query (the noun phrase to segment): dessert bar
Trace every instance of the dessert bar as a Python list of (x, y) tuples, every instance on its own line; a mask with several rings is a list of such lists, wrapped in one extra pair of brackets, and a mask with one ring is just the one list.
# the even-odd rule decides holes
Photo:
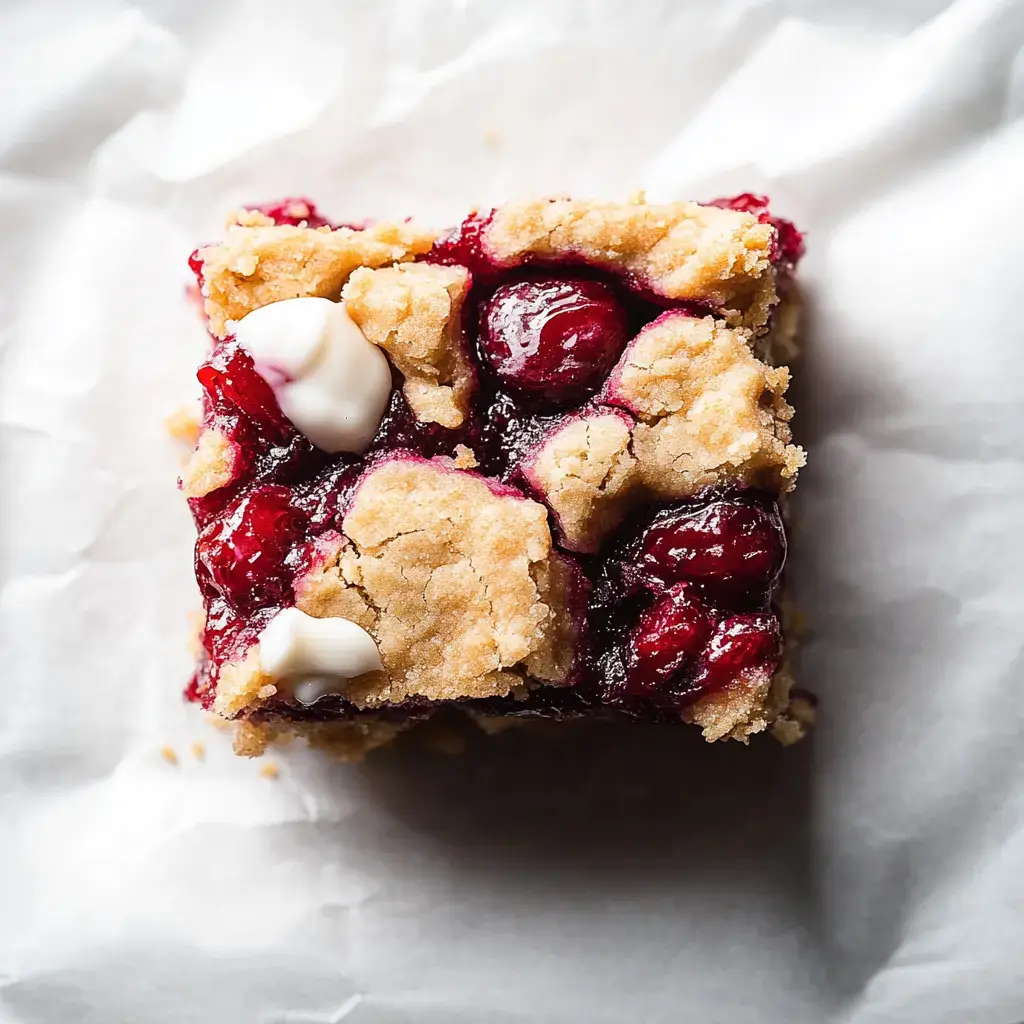
[(709, 203), (540, 199), (474, 212), (454, 229), (434, 232), (409, 221), (334, 226), (301, 198), (233, 213), (221, 240), (191, 255), (213, 348), (198, 372), (203, 404), (201, 433), (180, 479), (197, 527), (195, 570), (205, 609), (200, 662), (186, 694), (217, 715), (240, 722), (237, 749), (255, 754), (272, 738), (295, 733), (354, 757), (441, 709), (454, 707), (487, 724), (512, 717), (629, 719), (696, 726), (708, 740), (746, 737), (770, 727), (786, 742), (799, 737), (809, 717), (806, 704), (794, 699), (781, 607), (786, 541), (784, 503), (805, 457), (791, 439), (787, 359), (793, 353), (797, 306), (793, 275), (804, 245), (795, 226), (770, 214), (765, 198), (749, 194)]

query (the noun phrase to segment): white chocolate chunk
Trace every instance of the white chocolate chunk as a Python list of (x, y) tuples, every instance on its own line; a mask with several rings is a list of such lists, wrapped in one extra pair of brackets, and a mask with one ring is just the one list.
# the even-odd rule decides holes
[(252, 357), (257, 370), (273, 389), (282, 411), (313, 444), (330, 453), (344, 451), (360, 453), (370, 444), (387, 407), (392, 383), (390, 367), (381, 349), (369, 342), (349, 316), (344, 304), (317, 297), (303, 297), (283, 300), (255, 309), (239, 321), (228, 323), (239, 343)]
[(258, 639), (259, 662), (263, 672), (277, 680), (291, 680), (294, 697), (302, 704), (311, 704), (324, 695), (344, 693), (340, 681), (383, 669), (379, 651), (373, 638), (356, 623), (340, 617), (314, 618), (294, 606), (280, 611), (261, 632)]

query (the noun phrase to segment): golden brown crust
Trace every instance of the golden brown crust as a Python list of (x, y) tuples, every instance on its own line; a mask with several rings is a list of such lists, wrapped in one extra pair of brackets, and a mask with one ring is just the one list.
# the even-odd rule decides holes
[(359, 267), (380, 267), (408, 260), (429, 250), (437, 234), (408, 223), (381, 222), (363, 230), (296, 227), (266, 223), (267, 217), (252, 213), (236, 215), (228, 227), (223, 242), (201, 249), (204, 305), (213, 335), (222, 338), (228, 333), (227, 321), (240, 319), (256, 308), (285, 299), (306, 296), (337, 298), (350, 274)]
[(628, 510), (630, 496), (639, 480), (636, 461), (631, 452), (632, 419), (623, 413), (610, 411), (593, 411), (568, 420), (545, 438), (537, 454), (525, 469), (527, 480), (554, 513), (565, 547), (572, 551), (591, 552), (597, 550), (603, 537), (620, 522)]
[(507, 695), (524, 682), (523, 671), (529, 664), (553, 677), (566, 668), (554, 649), (565, 646), (564, 619), (569, 610), (555, 602), (568, 600), (559, 569), (552, 569), (551, 542), (544, 506), (522, 498), (496, 493), (480, 478), (435, 461), (391, 460), (370, 471), (360, 485), (342, 527), (353, 548), (340, 558), (340, 578), (359, 591), (377, 618), (367, 629), (377, 642), (389, 681), (378, 693), (361, 695), (364, 706), (402, 701), (411, 696), (441, 700)]
[(202, 497), (230, 483), (233, 479), (235, 459), (234, 446), (224, 434), (213, 428), (206, 428), (200, 433), (195, 447), (183, 465), (180, 481), (181, 490), (188, 499)]
[(511, 266), (528, 256), (578, 256), (588, 262), (633, 274), (652, 290), (671, 299), (703, 303), (731, 322), (757, 329), (762, 328), (776, 299), (771, 255), (775, 230), (751, 214), (687, 202), (648, 204), (640, 197), (632, 203), (613, 203), (559, 199), (512, 203), (497, 209), (485, 231), (486, 244), (494, 259)]
[(235, 723), (233, 750), (238, 756), (261, 757), (271, 745), (284, 745), (298, 739), (304, 739), (312, 748), (320, 750), (339, 760), (349, 762), (361, 761), (369, 752), (391, 742), (400, 733), (414, 723), (394, 723), (368, 715), (355, 720), (326, 723), (302, 723), (277, 720), (271, 722), (245, 720)]
[(411, 263), (374, 270), (363, 268), (355, 270), (341, 292), (348, 312), (367, 339), (384, 349), (405, 378), (403, 392), (417, 419), (451, 428), (461, 427), (467, 413), (476, 377), (461, 341), (461, 310), (469, 285), (469, 273), (462, 267), (445, 267), (426, 264)]
[(790, 490), (805, 459), (802, 449), (790, 444), (792, 408), (782, 399), (790, 378), (786, 367), (771, 368), (753, 356), (746, 334), (725, 327), (711, 317), (699, 319), (680, 314), (667, 314), (647, 327), (627, 349), (606, 390), (608, 400), (624, 406), (640, 418), (633, 435), (633, 449), (644, 485), (660, 498), (680, 498), (712, 484), (737, 480), (782, 491)]

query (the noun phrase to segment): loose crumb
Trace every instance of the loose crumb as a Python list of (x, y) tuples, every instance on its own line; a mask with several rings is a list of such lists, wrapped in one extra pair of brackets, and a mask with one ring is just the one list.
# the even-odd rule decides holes
[(204, 761), (206, 754), (206, 747), (201, 741), (196, 741), (191, 744), (190, 751), (193, 757), (200, 761)]
[(168, 764), (177, 766), (178, 762), (178, 757), (174, 749), (168, 745), (162, 747), (160, 752), (161, 756)]
[(190, 447), (194, 446), (198, 440), (201, 424), (201, 407), (198, 401), (193, 401), (180, 406), (164, 419), (165, 428), (172, 438)]
[(280, 771), (279, 767), (274, 761), (269, 761), (262, 765), (259, 771), (261, 777), (269, 779), (275, 779), (279, 777)]
[(486, 129), (482, 135), (482, 142), (488, 147), (494, 149), (498, 148), (502, 145), (503, 137), (501, 133), (494, 129)]

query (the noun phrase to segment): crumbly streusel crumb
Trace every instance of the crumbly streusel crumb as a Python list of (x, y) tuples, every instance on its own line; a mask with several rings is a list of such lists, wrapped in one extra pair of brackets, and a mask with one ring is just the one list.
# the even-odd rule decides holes
[(461, 469), (472, 469), (478, 466), (479, 464), (473, 451), (465, 445), (457, 444), (454, 449), (455, 453), (453, 461), (456, 468)]
[(255, 704), (269, 696), (266, 691), (266, 687), (273, 687), (273, 680), (261, 670), (258, 645), (251, 648), (243, 659), (239, 662), (225, 664), (221, 669), (213, 708), (216, 713), (227, 718), (233, 718), (241, 710)]
[(230, 483), (234, 474), (234, 446), (224, 434), (213, 428), (207, 428), (200, 433), (195, 447), (183, 465), (180, 480), (181, 490), (188, 499), (202, 497)]
[(411, 263), (374, 270), (361, 268), (354, 271), (341, 292), (348, 312), (367, 339), (384, 349), (404, 378), (403, 392), (417, 419), (452, 428), (461, 426), (467, 413), (476, 377), (461, 341), (461, 308), (470, 284), (466, 268)]
[(765, 671), (748, 671), (737, 677), (726, 686), (699, 699), (683, 711), (683, 719), (699, 726), (708, 742), (729, 738), (747, 742), (749, 736), (762, 731), (773, 721), (774, 716), (767, 705), (773, 678)]
[(552, 683), (564, 681), (572, 662), (575, 624), (567, 621), (572, 580), (552, 550), (545, 509), (538, 502), (494, 492), (483, 479), (438, 461), (388, 460), (369, 472), (358, 488), (343, 526), (349, 544), (339, 547), (334, 564), (327, 563), (302, 582), (301, 607), (310, 614), (331, 613), (358, 600), (362, 605), (352, 617), (376, 639), (388, 678), (374, 693), (369, 687), (345, 695), (361, 707), (400, 702), (410, 696), (441, 700), (507, 695), (522, 685), (524, 669)]
[(783, 399), (790, 378), (786, 367), (771, 368), (753, 356), (746, 334), (725, 327), (711, 317), (700, 319), (676, 313), (664, 315), (641, 332), (628, 348), (606, 387), (605, 399), (627, 408), (641, 419), (633, 433), (633, 449), (644, 485), (661, 498), (672, 499), (686, 496), (706, 486), (730, 480), (787, 491), (793, 488), (798, 470), (805, 462), (803, 450), (790, 444), (792, 408)]
[(604, 536), (620, 522), (628, 509), (629, 497), (639, 479), (636, 462), (631, 451), (632, 417), (618, 411), (593, 411), (565, 421), (545, 438), (536, 455), (524, 469), (527, 480), (553, 511), (565, 547), (573, 551), (591, 552), (596, 550)]
[(213, 334), (222, 339), (228, 332), (228, 320), (238, 320), (256, 308), (284, 299), (306, 296), (337, 298), (350, 274), (359, 267), (381, 267), (411, 259), (430, 250), (437, 233), (409, 223), (380, 222), (363, 230), (297, 227), (266, 224), (266, 217), (238, 216), (228, 228), (223, 242), (201, 249), (204, 305)]
[(166, 745), (161, 748), (160, 754), (163, 760), (172, 766), (176, 766), (179, 760), (176, 752), (173, 747)]
[(165, 418), (164, 425), (169, 435), (177, 441), (191, 447), (197, 443), (201, 428), (201, 406), (198, 400), (182, 404)]
[(612, 203), (558, 199), (508, 204), (497, 209), (484, 235), (492, 256), (506, 265), (514, 265), (528, 255), (551, 256), (577, 255), (590, 262), (634, 274), (655, 292), (672, 299), (705, 303), (733, 323), (759, 329), (767, 322), (770, 309), (776, 300), (771, 253), (775, 229), (750, 214), (687, 202), (648, 204), (644, 202)]

